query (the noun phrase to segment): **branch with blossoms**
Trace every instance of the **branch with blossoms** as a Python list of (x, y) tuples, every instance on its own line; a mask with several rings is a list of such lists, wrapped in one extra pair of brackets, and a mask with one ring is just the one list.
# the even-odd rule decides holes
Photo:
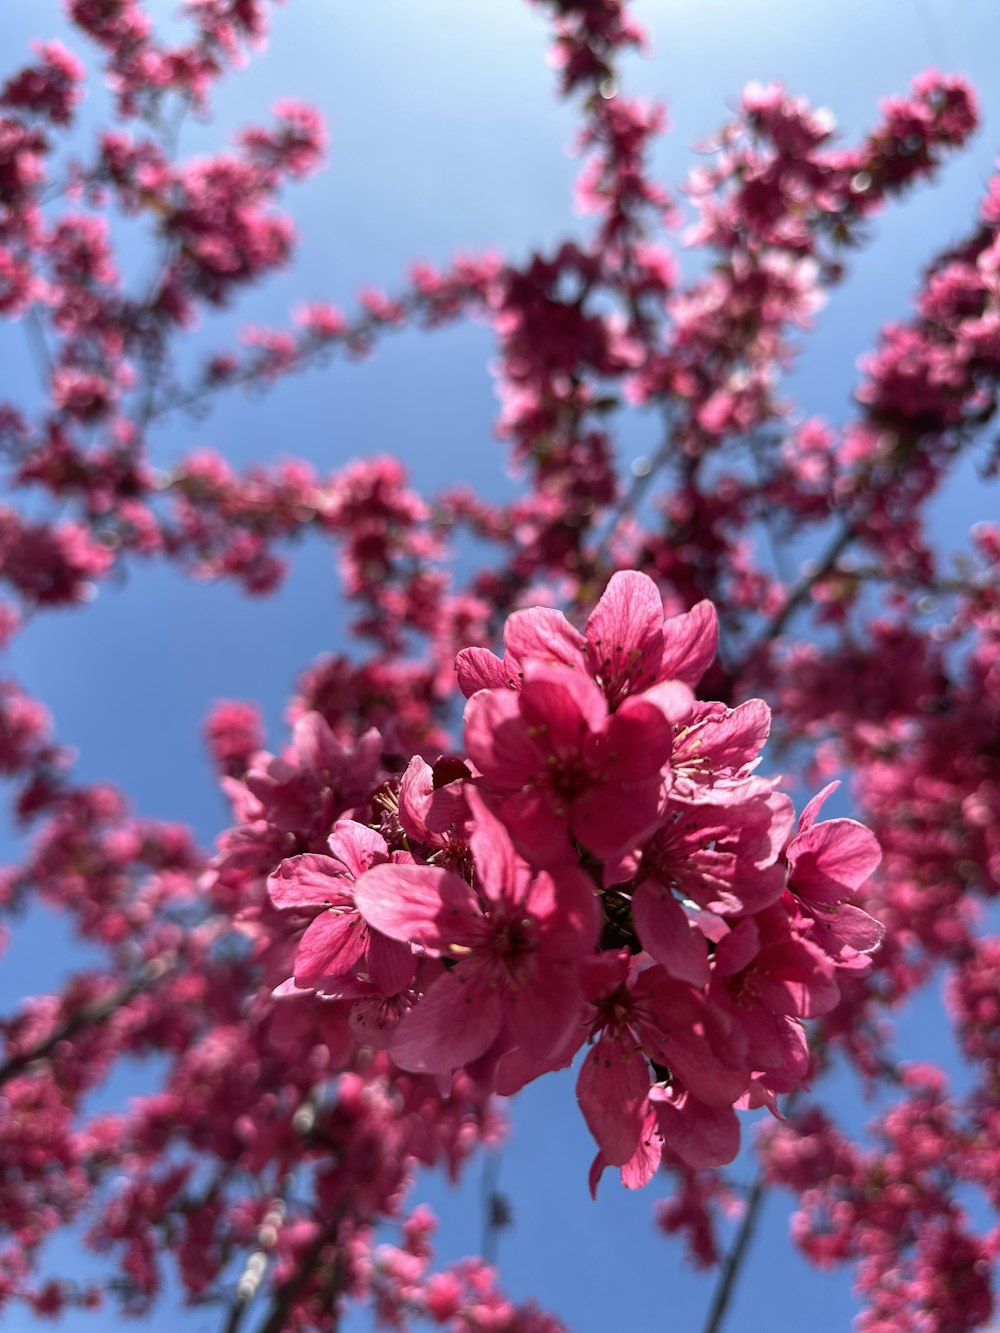
[[(0, 1108), (0, 1306), (48, 1315), (115, 1296), (128, 1314), (152, 1308), (170, 1260), (189, 1302), (218, 1305), (236, 1328), (262, 1305), (259, 1329), (335, 1327), (349, 1299), (369, 1300), (379, 1323), (550, 1333), (555, 1318), (502, 1296), (493, 1269), (474, 1259), (433, 1274), (428, 1215), (401, 1203), (419, 1165), (440, 1165), (456, 1179), (476, 1148), (495, 1149), (503, 1132), (496, 1097), (576, 1061), (578, 1105), (596, 1144), (591, 1190), (610, 1166), (627, 1186), (663, 1185), (656, 1222), (702, 1266), (723, 1265), (709, 1326), (717, 1327), (741, 1273), (765, 1186), (796, 1194), (795, 1241), (816, 1264), (853, 1263), (867, 1329), (905, 1328), (910, 1315), (965, 1331), (990, 1319), (996, 1236), (971, 1224), (963, 1193), (974, 1187), (997, 1210), (996, 942), (983, 932), (981, 908), (999, 894), (1000, 536), (994, 524), (974, 528), (968, 552), (946, 576), (928, 534), (928, 508), (965, 457), (994, 475), (998, 457), (983, 436), (997, 414), (1000, 175), (993, 178), (972, 232), (929, 265), (909, 319), (889, 321), (862, 367), (855, 414), (840, 428), (798, 415), (781, 390), (811, 320), (876, 211), (932, 176), (976, 129), (976, 99), (962, 80), (931, 72), (882, 105), (876, 126), (854, 146), (836, 141), (832, 119), (777, 87), (749, 86), (686, 189), (696, 215), (686, 237), (712, 264), (688, 282), (671, 246), (682, 211), (650, 166), (666, 111), (625, 93), (629, 58), (645, 41), (623, 0), (545, 0), (560, 88), (580, 109), (578, 202), (593, 227), (522, 257), (472, 256), (414, 268), (394, 295), (363, 288), (354, 317), (312, 300), (288, 329), (246, 329), (240, 350), (181, 354), (194, 323), (292, 260), (295, 237), (280, 194), (321, 165), (326, 135), (314, 109), (287, 101), (223, 152), (185, 159), (177, 131), (190, 108), (207, 114), (216, 84), (264, 41), (270, 7), (261, 0), (188, 0), (179, 39), (162, 39), (140, 0), (70, 0), (70, 30), (93, 45), (118, 117), (83, 154), (69, 149), (87, 68), (59, 43), (47, 43), (0, 88), (0, 314), (25, 320), (47, 401), (0, 405), (0, 439), (13, 497), (0, 511), (1, 642), (37, 615), (85, 603), (118, 571), (156, 559), (262, 596), (278, 587), (292, 546), (308, 534), (334, 545), (357, 648), (306, 668), (290, 706), (291, 743), (272, 755), (255, 709), (228, 702), (209, 718), (208, 741), (232, 818), (209, 857), (186, 831), (135, 819), (112, 788), (77, 785), (40, 705), (10, 680), (0, 684), (0, 762), (28, 848), (0, 883), (5, 915), (38, 901), (58, 907), (107, 963), (5, 1019)], [(238, 471), (211, 449), (153, 468), (149, 451), (166, 416), (235, 386), (267, 387), (339, 350), (357, 359), (393, 328), (431, 329), (470, 316), (487, 322), (496, 341), (499, 433), (523, 486), (507, 505), (456, 488), (424, 498), (395, 457), (355, 460), (327, 475), (297, 460)], [(970, 1091), (954, 1097), (937, 1072), (896, 1058), (889, 1020), (940, 968)], [(862, 1142), (843, 1133), (820, 1102), (834, 1057), (895, 1099)], [(731, 1246), (718, 1221), (738, 1204), (729, 1174), (743, 1110), (780, 1105), (785, 1115), (760, 1135), (761, 1172)], [(82, 1222), (113, 1276), (87, 1285), (36, 1278), (46, 1238)], [(160, 1056), (160, 1082), (120, 1115), (90, 1115), (85, 1100), (122, 1057)], [(797, 819), (782, 784), (758, 771), (772, 716), (775, 743), (822, 788)], [(618, 436), (625, 410), (646, 404), (666, 423), (659, 449), (627, 471)], [(147, 231), (154, 278), (130, 293), (114, 248), (120, 220)], [(819, 813), (844, 772), (865, 823)], [(459, 530), (483, 540), (483, 563), (470, 571), (454, 555)], [(467, 697), (460, 753), (449, 733), (457, 689)], [(796, 575), (778, 557), (793, 538), (811, 551)], [(402, 1217), (400, 1245), (376, 1245), (376, 1231)]]

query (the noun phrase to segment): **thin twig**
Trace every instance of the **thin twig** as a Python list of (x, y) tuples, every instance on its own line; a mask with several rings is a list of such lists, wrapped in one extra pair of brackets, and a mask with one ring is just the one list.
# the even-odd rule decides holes
[(633, 514), (661, 468), (671, 459), (675, 449), (673, 424), (668, 413), (663, 439), (655, 454), (648, 461), (648, 467), (639, 474), (634, 474), (632, 483), (620, 498), (607, 517), (603, 534), (599, 539), (593, 553), (593, 558), (595, 565), (606, 553), (610, 542), (623, 518)]
[(845, 518), (843, 526), (831, 543), (817, 565), (813, 567), (809, 574), (800, 580), (792, 590), (780, 611), (772, 618), (747, 655), (747, 661), (752, 661), (764, 647), (778, 637), (790, 619), (809, 597), (815, 585), (832, 571), (840, 557), (857, 535), (863, 514), (852, 519)]
[(501, 1158), (499, 1151), (485, 1153), (481, 1178), (482, 1222), (482, 1258), (492, 1267), (497, 1267), (500, 1232), (510, 1224), (510, 1206), (507, 1199), (498, 1189)]
[(732, 1296), (735, 1284), (739, 1276), (744, 1257), (755, 1233), (759, 1215), (765, 1199), (767, 1188), (763, 1173), (759, 1173), (748, 1195), (747, 1207), (733, 1246), (724, 1263), (721, 1277), (708, 1314), (703, 1333), (719, 1333)]
[[(750, 1245), (755, 1236), (761, 1210), (766, 1199), (767, 1187), (763, 1167), (759, 1167), (757, 1176), (747, 1195), (747, 1206), (733, 1244), (723, 1265), (721, 1274), (702, 1333), (719, 1333)], [(785, 1100), (783, 1115), (787, 1117), (794, 1108), (801, 1089), (794, 1089)]]
[(53, 371), (53, 360), (49, 348), (41, 318), (38, 313), (36, 306), (32, 305), (27, 312), (24, 325), (29, 341), (33, 347), (39, 362), (39, 370), (43, 386), (48, 391)]

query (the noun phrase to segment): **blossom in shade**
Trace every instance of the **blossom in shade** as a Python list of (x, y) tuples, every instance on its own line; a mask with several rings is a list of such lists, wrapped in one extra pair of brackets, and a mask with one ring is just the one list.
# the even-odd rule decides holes
[(280, 909), (321, 909), (306, 928), (294, 958), (294, 986), (350, 998), (370, 996), (372, 989), (384, 996), (394, 996), (411, 984), (415, 970), (415, 959), (411, 949), (371, 928), (358, 912), (354, 896), (354, 881), (373, 865), (389, 860), (387, 843), (377, 832), (352, 820), (340, 820), (328, 841), (331, 856), (306, 853), (283, 860), (267, 882), (272, 905)]

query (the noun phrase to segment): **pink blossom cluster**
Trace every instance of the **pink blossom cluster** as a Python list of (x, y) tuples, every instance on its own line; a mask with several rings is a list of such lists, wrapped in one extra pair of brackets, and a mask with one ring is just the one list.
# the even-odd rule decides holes
[[(996, 1165), (999, 1146), (995, 1124), (951, 1100), (945, 1076), (931, 1065), (908, 1065), (900, 1071), (902, 1099), (871, 1126), (874, 1144), (864, 1148), (849, 1139), (817, 1108), (769, 1128), (761, 1143), (768, 1177), (775, 1182), (794, 1187), (800, 1198), (792, 1229), (799, 1246), (823, 1268), (854, 1259), (856, 1289), (866, 1302), (857, 1327), (864, 1333), (982, 1327), (995, 1311), (989, 1276), (1000, 1247), (1000, 1232), (994, 1227), (983, 1237), (975, 1232), (967, 1202), (970, 1187), (984, 1191), (991, 1201), (996, 1198)], [(966, 1198), (956, 1195), (954, 1176), (964, 1185)], [(992, 1144), (985, 1152), (984, 1137)]]
[[(281, 861), (268, 880), (269, 901), (298, 924), (291, 977), (277, 988), (280, 996), (316, 995), (356, 1039), (387, 1050), (398, 1068), (447, 1079), (460, 1068), (507, 1094), (587, 1048), (577, 1084), (580, 1107), (599, 1148), (592, 1181), (610, 1164), (633, 1186), (647, 1183), (665, 1150), (692, 1166), (719, 1165), (735, 1157), (740, 1138), (735, 1108), (769, 1104), (804, 1081), (810, 1064), (803, 1021), (835, 1008), (839, 976), (867, 970), (882, 929), (852, 902), (881, 859), (872, 833), (848, 818), (816, 822), (826, 790), (807, 805), (794, 831), (791, 801), (756, 772), (771, 720), (766, 704), (754, 699), (734, 709), (696, 699), (693, 690), (716, 653), (716, 615), (709, 602), (667, 619), (655, 583), (639, 572), (615, 574), (581, 633), (558, 611), (540, 608), (516, 612), (506, 620), (503, 660), (484, 649), (466, 649), (457, 658), (468, 758), (414, 759), (380, 799), (386, 813), (378, 829), (356, 818), (337, 820), (322, 852), (305, 851)], [(292, 830), (310, 847), (331, 819), (318, 787), (342, 806), (359, 803), (379, 752), (373, 731), (348, 756), (313, 714), (299, 722), (296, 763), (251, 761), (245, 781), (271, 827)]]

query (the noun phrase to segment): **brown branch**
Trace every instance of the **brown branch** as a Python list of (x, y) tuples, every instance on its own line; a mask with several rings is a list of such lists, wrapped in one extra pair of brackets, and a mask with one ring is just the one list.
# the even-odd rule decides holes
[(39, 364), (39, 371), (43, 388), (49, 391), (54, 367), (53, 358), (49, 348), (42, 319), (38, 313), (37, 306), (34, 304), (28, 309), (24, 324), (27, 337)]
[(0, 1067), (0, 1086), (22, 1073), (32, 1065), (47, 1058), (61, 1042), (69, 1040), (86, 1027), (102, 1022), (169, 972), (177, 961), (175, 953), (166, 952), (148, 961), (133, 979), (118, 988), (105, 998), (84, 1005), (55, 1029), (49, 1036), (30, 1049), (7, 1059)]
[(841, 555), (858, 535), (858, 529), (865, 515), (861, 514), (852, 519), (846, 517), (841, 529), (818, 562), (795, 586), (780, 611), (773, 617), (747, 655), (744, 667), (750, 662), (770, 643), (779, 636), (791, 618), (809, 597), (815, 585), (832, 572)]
[(501, 1231), (511, 1225), (511, 1208), (508, 1199), (499, 1189), (499, 1178), (501, 1155), (499, 1151), (487, 1151), (484, 1159), (481, 1179), (482, 1233), (481, 1246), (483, 1260), (494, 1269), (497, 1265), (499, 1240)]
[(633, 513), (661, 469), (669, 462), (675, 451), (675, 440), (673, 423), (668, 412), (665, 424), (664, 436), (655, 454), (645, 461), (645, 469), (639, 472), (634, 472), (631, 484), (612, 508), (605, 521), (605, 528), (594, 549), (592, 559), (595, 566), (606, 555), (609, 544), (622, 520)]

